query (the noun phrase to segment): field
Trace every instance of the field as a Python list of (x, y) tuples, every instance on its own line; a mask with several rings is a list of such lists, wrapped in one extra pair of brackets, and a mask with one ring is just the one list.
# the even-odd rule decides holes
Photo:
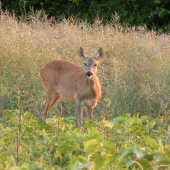
[[(142, 27), (122, 28), (114, 16), (112, 21), (105, 25), (98, 18), (94, 24), (81, 21), (71, 17), (68, 19), (63, 18), (59, 21), (53, 21), (47, 20), (47, 16), (40, 12), (27, 15), (27, 22), (17, 21), (14, 16), (7, 14), (2, 15), (0, 19), (0, 98), (1, 130), (0, 148), (1, 152), (0, 159), (0, 169), (59, 169), (100, 169), (134, 169), (132, 170), (143, 169), (147, 170), (154, 169), (170, 169), (170, 143), (169, 139), (170, 131), (169, 121), (170, 99), (170, 36), (165, 34), (160, 34)], [(87, 129), (80, 131), (75, 126), (76, 107), (75, 103), (63, 99), (51, 110), (49, 115), (50, 119), (46, 123), (40, 122), (41, 116), (40, 109), (45, 99), (45, 91), (39, 75), (40, 68), (50, 61), (55, 59), (62, 58), (82, 66), (85, 65), (78, 52), (81, 45), (91, 57), (100, 47), (104, 47), (105, 55), (100, 64), (98, 74), (103, 87), (103, 96), (94, 111), (94, 120), (84, 125)], [(108, 116), (108, 120), (104, 119)]]

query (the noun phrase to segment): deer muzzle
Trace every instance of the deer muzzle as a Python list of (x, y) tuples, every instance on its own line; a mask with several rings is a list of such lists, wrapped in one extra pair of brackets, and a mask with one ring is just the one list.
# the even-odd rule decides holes
[(87, 71), (85, 75), (90, 78), (92, 77), (93, 73), (89, 71), (88, 72)]

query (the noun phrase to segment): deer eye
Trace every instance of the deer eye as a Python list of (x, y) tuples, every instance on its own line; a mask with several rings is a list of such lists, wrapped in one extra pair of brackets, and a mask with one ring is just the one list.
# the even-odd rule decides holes
[(86, 62), (84, 65), (87, 66)]
[(98, 64), (94, 64), (95, 68), (97, 65)]

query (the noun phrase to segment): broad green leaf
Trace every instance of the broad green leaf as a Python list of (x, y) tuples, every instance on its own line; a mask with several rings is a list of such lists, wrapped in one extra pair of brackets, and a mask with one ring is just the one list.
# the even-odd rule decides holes
[(65, 154), (70, 152), (74, 150), (76, 148), (73, 146), (69, 144), (71, 143), (64, 143), (57, 149), (61, 154)]
[(133, 149), (131, 148), (126, 149), (120, 156), (119, 159), (120, 160), (125, 157), (132, 155), (133, 155)]
[(155, 126), (156, 122), (157, 121), (153, 120), (149, 122), (150, 123), (146, 125), (146, 128), (151, 129)]
[(49, 161), (50, 159), (49, 154), (46, 152), (45, 151), (42, 155), (44, 160)]
[(96, 121), (92, 120), (90, 120), (86, 125), (87, 128), (92, 128), (96, 123)]
[(132, 118), (126, 118), (125, 121), (125, 126), (130, 127), (133, 123), (135, 120)]
[(43, 167), (36, 164), (34, 164), (30, 167), (33, 168), (30, 170), (44, 170), (44, 168)]
[(161, 125), (159, 126), (163, 125), (163, 124), (162, 120), (158, 119), (155, 120), (156, 125)]
[(158, 144), (154, 139), (149, 136), (147, 136), (143, 135), (143, 137), (145, 141), (149, 146), (151, 149), (156, 149), (158, 145)]
[(108, 140), (105, 140), (104, 145), (103, 143), (103, 148), (105, 148), (108, 153), (115, 154), (116, 150), (115, 148), (115, 144), (112, 142)]
[(115, 155), (107, 156), (107, 160), (106, 167), (116, 165), (119, 161), (119, 155), (113, 154)]
[(25, 112), (23, 116), (23, 119), (29, 121), (33, 116), (33, 114), (29, 112)]
[(141, 119), (139, 119), (138, 115), (139, 117), (139, 113), (137, 113), (133, 115), (134, 122), (132, 123), (136, 125), (139, 124), (137, 125), (142, 125), (142, 123)]
[(142, 116), (141, 117), (142, 122), (147, 122), (152, 123), (150, 122), (157, 120), (149, 116), (144, 115)]
[(143, 168), (143, 170), (150, 170), (151, 169), (152, 170), (153, 169), (152, 164), (147, 158), (141, 158), (143, 159), (139, 160), (139, 162)]
[(133, 116), (133, 118), (138, 118), (139, 117), (139, 113), (135, 113)]
[(76, 141), (74, 142), (79, 142), (80, 139), (79, 138), (78, 133), (66, 131), (68, 132), (64, 133), (64, 135), (60, 138), (63, 140), (68, 141), (66, 142), (71, 142)]
[(90, 140), (91, 139), (95, 139), (93, 138), (100, 140), (102, 140), (103, 136), (103, 133), (102, 133), (98, 130), (96, 128), (92, 127), (93, 128), (88, 128), (88, 132), (89, 136), (88, 134)]
[(94, 170), (99, 170), (103, 168), (109, 160), (108, 160), (106, 156), (104, 156), (97, 154), (96, 156), (95, 154), (95, 159), (92, 161), (94, 162), (93, 166)]
[(9, 160), (11, 165), (14, 166), (16, 166), (16, 163), (14, 157), (10, 156)]
[(119, 123), (116, 123), (114, 127), (114, 128), (123, 132), (124, 130), (125, 132), (125, 127)]
[(37, 150), (33, 150), (35, 149), (31, 150), (30, 155), (31, 153), (31, 159), (34, 160), (40, 156), (40, 152)]
[(121, 115), (117, 117), (116, 116), (116, 120), (119, 120), (119, 122), (123, 121), (124, 123), (125, 119), (130, 118), (130, 114), (124, 114), (122, 115)]
[(83, 164), (81, 164), (78, 162), (77, 162), (73, 170), (80, 170), (84, 168), (89, 169), (89, 166), (93, 165), (92, 164), (92, 162), (87, 163)]
[(126, 167), (130, 167), (133, 163), (133, 160), (129, 160), (131, 161), (127, 161), (126, 166)]
[(72, 170), (75, 166), (76, 162), (82, 163), (82, 164), (87, 162), (87, 160), (84, 156), (80, 155), (79, 156), (75, 156), (71, 154), (70, 156), (71, 160), (71, 168)]
[(33, 128), (27, 127), (26, 126), (25, 131), (27, 134), (32, 134), (33, 132)]
[(17, 114), (18, 114), (16, 110), (5, 110), (4, 115), (4, 120), (8, 120), (8, 119), (12, 120), (15, 119)]
[(24, 163), (20, 166), (24, 168), (29, 168), (29, 165), (26, 163)]
[(84, 150), (86, 154), (87, 157), (92, 154), (96, 153), (99, 149), (99, 141), (96, 139), (92, 139), (90, 140), (82, 142), (84, 143)]

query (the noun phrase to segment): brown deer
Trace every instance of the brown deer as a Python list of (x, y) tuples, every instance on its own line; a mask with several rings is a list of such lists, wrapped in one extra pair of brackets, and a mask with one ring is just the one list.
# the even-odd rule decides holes
[(93, 111), (94, 106), (96, 105), (102, 94), (101, 84), (97, 75), (97, 67), (99, 63), (101, 58), (103, 57), (104, 53), (102, 48), (100, 48), (94, 57), (87, 57), (86, 53), (82, 47), (80, 47), (80, 56), (84, 59), (85, 63), (85, 69), (73, 63), (67, 61), (63, 59), (59, 59), (51, 61), (41, 68), (40, 75), (42, 79), (46, 92), (46, 99), (45, 103), (42, 108), (42, 119), (44, 122), (47, 118), (49, 111), (60, 98), (63, 97), (67, 99), (75, 101), (77, 105), (78, 118), (79, 120), (78, 126), (80, 127), (83, 121), (83, 107), (87, 107), (88, 120), (92, 119)]

